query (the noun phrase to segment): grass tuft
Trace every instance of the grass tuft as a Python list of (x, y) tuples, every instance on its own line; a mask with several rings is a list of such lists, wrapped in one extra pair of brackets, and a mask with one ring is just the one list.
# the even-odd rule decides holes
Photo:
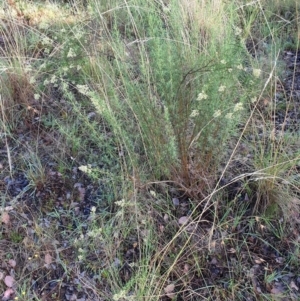
[(128, 300), (166, 301), (172, 300), (299, 300), (299, 280), (299, 113), (299, 7), (297, 1), (222, 1), (218, 0), (122, 1), (17, 1), (7, 0), (0, 4), (0, 103), (1, 107), (0, 146), (0, 256), (3, 260), (0, 269), (0, 288), (2, 300)]

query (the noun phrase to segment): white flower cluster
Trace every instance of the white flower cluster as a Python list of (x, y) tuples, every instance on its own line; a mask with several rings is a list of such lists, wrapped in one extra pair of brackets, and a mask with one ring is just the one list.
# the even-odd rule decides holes
[(34, 94), (34, 98), (35, 100), (39, 100), (40, 99), (40, 95), (38, 94)]
[(257, 97), (253, 97), (252, 99), (251, 97), (251, 103), (255, 103), (257, 101)]
[(257, 78), (259, 78), (261, 74), (261, 69), (253, 69), (252, 72), (253, 72), (253, 76)]
[(53, 75), (50, 80), (50, 81), (52, 84), (57, 82), (57, 77), (54, 75)]
[(81, 94), (88, 96), (90, 92), (89, 87), (86, 85), (76, 85), (76, 87)]
[(74, 50), (72, 49), (74, 48), (70, 48), (67, 55), (68, 58), (72, 58), (76, 56), (76, 54)]
[(113, 300), (115, 301), (119, 301), (123, 300), (130, 301), (134, 301), (136, 300), (136, 296), (128, 296), (126, 291), (125, 290), (121, 290), (120, 292), (113, 295)]
[(221, 114), (221, 110), (218, 110), (214, 112), (213, 117), (216, 118), (220, 116)]
[(86, 165), (79, 166), (78, 169), (79, 170), (85, 173), (90, 174), (92, 171), (92, 167), (89, 163), (88, 165), (84, 166)]
[(225, 85), (221, 85), (218, 90), (220, 92), (224, 92), (226, 88), (226, 86)]
[(100, 229), (94, 229), (87, 232), (87, 236), (94, 238), (101, 238), (102, 230), (102, 228), (98, 228)]
[(126, 207), (127, 206), (133, 206), (134, 204), (133, 202), (127, 201), (124, 199), (122, 199), (122, 200), (114, 202), (116, 205), (122, 208)]
[(78, 256), (78, 260), (81, 261), (84, 259), (85, 255), (85, 250), (81, 248), (79, 248), (78, 251), (80, 254)]
[(30, 77), (29, 82), (29, 83), (33, 85), (34, 84), (36, 83), (36, 79), (34, 77)]
[(197, 110), (193, 110), (190, 116), (190, 117), (194, 118), (192, 117), (195, 117), (199, 115), (199, 111)]
[(235, 27), (234, 32), (236, 36), (240, 35), (242, 33), (242, 29), (238, 27)]
[(243, 104), (241, 103), (237, 103), (234, 108), (234, 112), (236, 112), (242, 110), (243, 110)]
[(225, 118), (230, 120), (231, 118), (232, 120), (233, 114), (231, 111), (229, 114), (228, 112), (225, 116)]
[(42, 40), (42, 44), (45, 45), (51, 45), (52, 43), (51, 39), (46, 36), (44, 36)]
[(202, 99), (207, 99), (208, 95), (202, 90), (203, 91), (199, 93), (197, 99), (199, 101), (204, 100)]

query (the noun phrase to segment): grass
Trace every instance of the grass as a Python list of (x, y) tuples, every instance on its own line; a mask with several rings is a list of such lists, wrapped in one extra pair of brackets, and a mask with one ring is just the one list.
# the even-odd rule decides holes
[(299, 8), (296, 1), (220, 1), (140, 1), (63, 1), (9, 1), (0, 4), (0, 81), (1, 105), (0, 178), (1, 213), (0, 255), (3, 261), (0, 271), (1, 300), (265, 300), (297, 300), (299, 296), (299, 130), (297, 126), (299, 105), (297, 65), (289, 60), (299, 48)]

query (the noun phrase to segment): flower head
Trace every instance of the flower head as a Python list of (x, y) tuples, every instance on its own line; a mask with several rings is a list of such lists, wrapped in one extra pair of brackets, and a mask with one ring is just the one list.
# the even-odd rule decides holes
[(123, 199), (119, 201), (115, 201), (115, 204), (120, 207), (125, 207), (126, 203), (125, 199)]
[(86, 165), (83, 165), (78, 167), (78, 171), (79, 170), (83, 172), (88, 174), (92, 172), (92, 169), (90, 164)]
[(259, 78), (261, 74), (261, 69), (253, 69), (253, 76), (257, 78)]
[(76, 87), (80, 93), (84, 95), (88, 95), (90, 91), (88, 86), (86, 85), (76, 85)]
[(221, 110), (218, 110), (214, 112), (213, 117), (216, 118), (220, 116), (221, 114)]
[(252, 99), (251, 97), (251, 103), (255, 103), (257, 101), (257, 97), (253, 97)]
[(203, 91), (198, 94), (197, 100), (200, 101), (203, 99), (207, 99), (207, 97), (208, 97), (206, 93), (202, 90)]
[(240, 35), (242, 33), (242, 29), (238, 27), (235, 27), (234, 32), (236, 36)]
[(50, 45), (51, 44), (51, 40), (47, 37), (45, 37), (42, 39), (42, 43), (45, 45)]
[(232, 120), (233, 115), (232, 111), (231, 113), (227, 113), (225, 116), (225, 118), (230, 120), (231, 118)]
[(56, 83), (57, 79), (55, 75), (52, 75), (51, 80), (50, 78), (50, 82), (53, 84)]
[(29, 82), (31, 83), (29, 84), (34, 84), (36, 81), (37, 80), (33, 77), (31, 77)]
[(35, 100), (39, 100), (40, 99), (40, 95), (38, 94), (34, 94), (34, 98)]
[(242, 110), (243, 110), (243, 105), (240, 101), (240, 103), (237, 103), (234, 107), (234, 112), (236, 112)]
[(119, 301), (123, 299), (124, 300), (127, 296), (127, 294), (125, 290), (121, 290), (120, 292), (113, 295), (113, 300), (115, 301)]
[(190, 116), (191, 117), (195, 117), (199, 115), (199, 111), (197, 110), (193, 110)]
[(218, 90), (220, 92), (224, 92), (226, 88), (226, 86), (225, 85), (221, 85)]
[(74, 48), (70, 48), (68, 53), (67, 56), (68, 58), (72, 58), (76, 56), (76, 54), (74, 50), (72, 49)]

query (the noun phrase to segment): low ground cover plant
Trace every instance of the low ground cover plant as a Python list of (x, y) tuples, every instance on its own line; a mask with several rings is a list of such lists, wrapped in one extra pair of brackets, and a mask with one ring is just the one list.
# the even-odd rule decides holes
[(299, 125), (299, 8), (296, 1), (207, 1), (203, 0), (145, 1), (20, 1), (6, 0), (0, 6), (0, 96), (1, 112), (0, 171), (1, 221), (0, 244), (0, 286), (3, 300), (297, 300), (299, 296)]

